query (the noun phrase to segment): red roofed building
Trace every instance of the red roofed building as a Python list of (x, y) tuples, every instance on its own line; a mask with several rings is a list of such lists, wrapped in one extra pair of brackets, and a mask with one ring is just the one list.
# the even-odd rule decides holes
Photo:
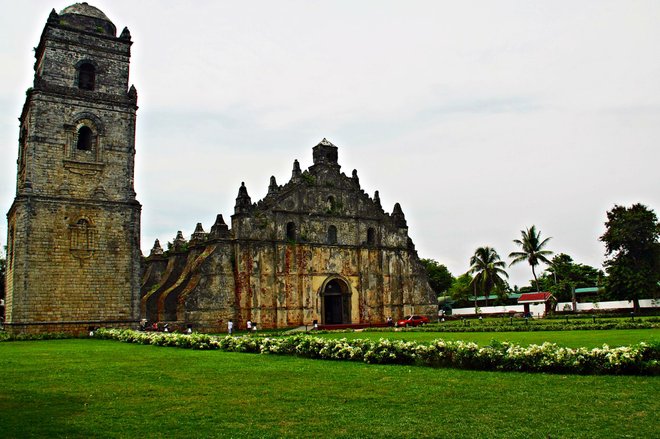
[(553, 308), (554, 304), (556, 300), (552, 294), (548, 292), (535, 292), (533, 293), (523, 293), (518, 299), (518, 304), (524, 304), (524, 313), (526, 316), (530, 314), (530, 309), (529, 305), (539, 303), (545, 303), (545, 314), (549, 313)]

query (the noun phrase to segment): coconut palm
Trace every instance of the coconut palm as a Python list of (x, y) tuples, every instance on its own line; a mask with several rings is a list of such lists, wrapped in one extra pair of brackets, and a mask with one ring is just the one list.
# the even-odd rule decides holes
[(487, 247), (479, 247), (469, 261), (471, 265), (469, 272), (475, 274), (472, 283), (475, 295), (475, 308), (476, 304), (477, 286), (486, 298), (486, 307), (488, 304), (488, 296), (494, 287), (505, 288), (505, 282), (502, 276), (508, 278), (508, 274), (504, 269), (506, 263), (502, 260), (494, 248)]
[(530, 227), (525, 230), (521, 230), (522, 239), (517, 239), (512, 242), (521, 247), (521, 251), (509, 253), (509, 258), (514, 258), (509, 265), (509, 267), (519, 262), (526, 261), (530, 264), (537, 291), (539, 291), (539, 286), (537, 277), (534, 268), (542, 262), (548, 264), (551, 262), (545, 257), (550, 255), (554, 252), (547, 250), (543, 250), (547, 243), (551, 238), (549, 237), (541, 241), (541, 232), (536, 230), (535, 224)]

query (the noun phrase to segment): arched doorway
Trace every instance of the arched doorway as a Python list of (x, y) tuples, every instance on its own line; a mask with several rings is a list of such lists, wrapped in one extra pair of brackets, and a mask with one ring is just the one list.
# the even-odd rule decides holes
[(335, 278), (327, 282), (321, 291), (323, 308), (323, 324), (346, 324), (351, 323), (351, 295), (350, 290), (345, 281)]

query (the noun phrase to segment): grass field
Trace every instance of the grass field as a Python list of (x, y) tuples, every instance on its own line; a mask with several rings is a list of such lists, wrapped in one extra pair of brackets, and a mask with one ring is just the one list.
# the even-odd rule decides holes
[(378, 366), (347, 362), (333, 362), (286, 357), (189, 350), (125, 344), (112, 341), (74, 339), (0, 343), (0, 425), (2, 437), (388, 437), (401, 436), (424, 437), (547, 438), (658, 437), (660, 381), (659, 377), (613, 376), (585, 376), (482, 372), (400, 366)]
[(607, 344), (612, 347), (629, 345), (641, 342), (660, 342), (660, 329), (634, 329), (630, 330), (600, 330), (566, 331), (509, 332), (467, 332), (463, 333), (451, 332), (408, 332), (404, 331), (388, 332), (370, 332), (366, 330), (358, 332), (343, 332), (319, 334), (320, 337), (334, 338), (363, 339), (377, 340), (381, 338), (390, 338), (422, 342), (438, 339), (451, 340), (458, 340), (474, 342), (480, 345), (487, 345), (494, 339), (501, 341), (507, 341), (526, 346), (532, 344), (541, 344), (546, 341), (558, 344), (559, 346), (572, 348), (583, 347), (594, 348)]

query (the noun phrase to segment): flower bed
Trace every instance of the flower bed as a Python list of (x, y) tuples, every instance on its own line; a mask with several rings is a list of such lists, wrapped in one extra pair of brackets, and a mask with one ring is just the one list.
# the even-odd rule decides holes
[(435, 340), (429, 343), (382, 339), (378, 341), (337, 339), (324, 339), (307, 335), (298, 335), (286, 337), (214, 336), (203, 334), (145, 333), (130, 330), (98, 329), (94, 336), (99, 338), (120, 340), (125, 342), (196, 349), (219, 349), (223, 351), (286, 355), (332, 360), (361, 361), (371, 364), (407, 364), (480, 370), (519, 371), (589, 374), (647, 374), (656, 375), (660, 373), (660, 343), (642, 343), (625, 347), (611, 347), (604, 345), (600, 348), (564, 348), (552, 343), (524, 347), (506, 342), (494, 342), (489, 346), (482, 347), (470, 342)]

